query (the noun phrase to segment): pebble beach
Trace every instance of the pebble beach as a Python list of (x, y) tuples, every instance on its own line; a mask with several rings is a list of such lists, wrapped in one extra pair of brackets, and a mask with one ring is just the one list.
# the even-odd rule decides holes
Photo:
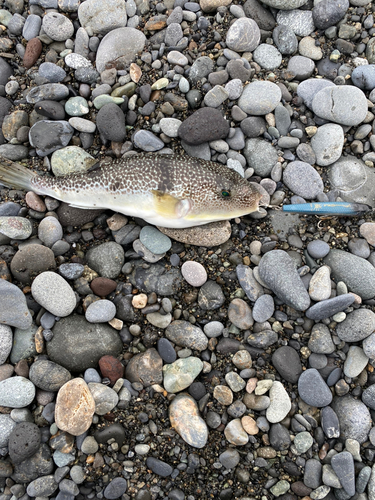
[[(140, 219), (101, 209), (82, 210), (49, 197), (0, 186), (0, 500), (236, 500), (375, 500), (375, 225), (371, 208), (375, 208), (375, 6), (366, 0), (125, 0), (0, 0), (0, 162), (17, 162), (44, 177), (84, 173), (100, 161), (128, 159), (140, 154), (181, 155), (211, 160), (236, 171), (263, 192), (264, 207), (244, 217), (185, 229), (155, 227)], [(354, 217), (322, 217), (282, 212), (283, 205), (338, 201), (366, 204), (370, 210)]]

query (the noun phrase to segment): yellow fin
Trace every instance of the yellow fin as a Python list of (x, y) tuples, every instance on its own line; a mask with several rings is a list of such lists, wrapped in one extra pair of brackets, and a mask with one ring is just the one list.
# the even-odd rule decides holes
[(161, 191), (157, 190), (152, 190), (154, 200), (154, 204), (156, 212), (160, 215), (165, 217), (174, 218), (180, 218), (185, 217), (189, 213), (192, 206), (190, 200), (185, 199), (181, 200), (173, 196)]

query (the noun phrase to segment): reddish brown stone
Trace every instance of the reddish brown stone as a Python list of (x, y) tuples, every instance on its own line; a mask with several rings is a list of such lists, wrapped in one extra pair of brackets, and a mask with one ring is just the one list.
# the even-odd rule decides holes
[(23, 62), (24, 66), (28, 69), (32, 67), (36, 62), (42, 51), (42, 45), (41, 41), (37, 38), (32, 38), (27, 44), (25, 52), (23, 59)]
[(26, 359), (22, 359), (15, 365), (14, 370), (17, 375), (26, 378), (28, 378), (29, 374), (29, 367), (27, 362)]
[(113, 280), (108, 278), (102, 277), (98, 277), (93, 280), (90, 285), (93, 292), (98, 296), (102, 297), (106, 296), (112, 292), (116, 289), (117, 283)]
[(106, 355), (99, 359), (99, 366), (103, 377), (108, 377), (113, 385), (118, 379), (123, 377), (124, 367), (118, 359), (110, 355)]
[(166, 24), (167, 17), (164, 15), (159, 15), (161, 16), (156, 16), (152, 17), (146, 22), (145, 27), (146, 30), (154, 31), (163, 29), (166, 27), (167, 23)]

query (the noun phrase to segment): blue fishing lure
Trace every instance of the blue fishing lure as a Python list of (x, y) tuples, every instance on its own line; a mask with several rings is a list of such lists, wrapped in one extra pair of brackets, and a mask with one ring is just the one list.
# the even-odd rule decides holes
[(294, 204), (284, 205), (281, 209), (285, 212), (309, 215), (326, 216), (355, 216), (360, 215), (371, 210), (371, 207), (364, 204), (347, 202), (314, 202), (316, 203)]

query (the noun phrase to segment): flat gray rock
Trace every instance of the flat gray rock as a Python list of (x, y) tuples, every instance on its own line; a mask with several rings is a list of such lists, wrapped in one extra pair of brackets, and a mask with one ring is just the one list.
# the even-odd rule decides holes
[(365, 339), (371, 335), (375, 329), (375, 313), (369, 309), (358, 309), (347, 314), (346, 319), (337, 325), (336, 332), (340, 339), (346, 342), (358, 342)]
[(326, 87), (319, 91), (314, 97), (312, 103), (312, 109), (316, 115), (323, 119), (343, 125), (352, 126), (359, 125), (365, 118), (367, 114), (368, 108), (366, 96), (359, 88), (350, 85), (344, 86)]
[(270, 142), (259, 138), (251, 138), (246, 140), (243, 152), (248, 164), (248, 166), (254, 168), (254, 173), (262, 177), (268, 177), (276, 163), (278, 158), (277, 150)]
[(367, 300), (375, 296), (375, 268), (366, 260), (362, 258), (341, 250), (332, 250), (324, 259), (324, 263), (331, 268), (331, 275), (336, 282), (343, 281), (347, 286), (349, 290), (359, 295), (363, 300)]
[(361, 160), (351, 155), (343, 156), (329, 168), (328, 175), (332, 190), (338, 191), (339, 195), (344, 201), (361, 203), (366, 204), (374, 208), (375, 204), (374, 189), (375, 191), (375, 174), (374, 169), (369, 167)]
[(372, 420), (368, 409), (365, 404), (349, 395), (341, 397), (335, 397), (332, 403), (332, 408), (336, 413), (338, 417), (340, 425), (340, 437), (343, 439), (355, 439), (361, 444), (367, 440), (372, 424)]
[(23, 408), (28, 406), (33, 400), (35, 396), (35, 386), (31, 381), (21, 376), (14, 376), (16, 377), (11, 377), (0, 382), (0, 405), (3, 406), (13, 408)]
[(53, 328), (54, 335), (52, 340), (47, 343), (47, 352), (51, 360), (73, 372), (81, 372), (88, 368), (96, 367), (100, 358), (105, 355), (118, 356), (122, 349), (122, 342), (117, 332), (108, 325), (104, 324), (93, 324), (86, 321), (84, 317), (76, 315), (72, 315), (57, 322)]
[(311, 140), (311, 145), (316, 157), (316, 163), (320, 166), (328, 166), (335, 162), (341, 157), (344, 141), (344, 132), (341, 126), (337, 124), (325, 124), (318, 128), (316, 133)]
[(311, 307), (306, 311), (306, 316), (311, 319), (318, 321), (332, 316), (338, 312), (343, 311), (348, 307), (354, 302), (355, 298), (352, 294), (342, 294), (344, 295), (339, 295), (333, 298), (318, 302)]
[(273, 111), (280, 102), (282, 94), (280, 88), (274, 83), (266, 81), (255, 81), (246, 85), (240, 98), (238, 101), (238, 105), (245, 113), (253, 115), (265, 115)]
[(316, 198), (318, 194), (323, 192), (324, 185), (322, 180), (316, 169), (306, 162), (298, 161), (293, 161), (288, 164), (283, 173), (283, 181), (286, 185), (293, 193), (306, 199), (312, 199)]
[(332, 395), (329, 388), (318, 371), (311, 368), (304, 371), (299, 378), (298, 383), (298, 391), (301, 398), (306, 404), (320, 408), (320, 407), (324, 407), (330, 404), (332, 400)]
[(226, 43), (229, 49), (240, 52), (252, 52), (259, 45), (260, 41), (260, 32), (259, 28), (257, 24), (254, 20), (245, 17), (237, 20), (231, 25), (227, 33), (226, 39)]
[(208, 342), (208, 338), (201, 329), (187, 321), (182, 321), (178, 320), (173, 322), (166, 328), (166, 337), (171, 341), (179, 346), (186, 347), (192, 349), (201, 351), (207, 348)]
[(86, 2), (81, 3), (78, 9), (78, 15), (81, 26), (85, 28), (90, 28), (94, 34), (105, 34), (115, 29), (126, 26), (127, 18), (126, 7), (124, 2), (120, 0), (86, 0)]
[(262, 4), (263, 3), (273, 8), (282, 10), (286, 10), (297, 9), (306, 3), (307, 0), (262, 0)]
[(324, 79), (313, 78), (302, 81), (298, 86), (297, 89), (297, 95), (303, 99), (304, 103), (307, 107), (311, 108), (313, 99), (316, 94), (321, 90), (326, 87), (333, 87), (336, 85), (332, 81)]
[(9, 326), (13, 326), (17, 328), (26, 329), (30, 327), (32, 323), (32, 318), (27, 307), (25, 295), (22, 292), (17, 286), (3, 279), (0, 279), (0, 294), (1, 298), (0, 305), (0, 322)]
[(270, 289), (286, 304), (300, 311), (306, 310), (310, 304), (310, 299), (301, 279), (297, 272), (294, 261), (285, 251), (279, 250), (272, 250), (264, 255), (261, 260), (259, 266), (259, 273), (261, 278), (267, 286)]
[(135, 58), (138, 52), (142, 51), (145, 44), (146, 38), (142, 32), (134, 28), (123, 27), (112, 30), (103, 38), (99, 46), (96, 57), (96, 68), (100, 73), (105, 69), (108, 63), (108, 67), (114, 67), (118, 69), (124, 69), (126, 65), (132, 62)]

